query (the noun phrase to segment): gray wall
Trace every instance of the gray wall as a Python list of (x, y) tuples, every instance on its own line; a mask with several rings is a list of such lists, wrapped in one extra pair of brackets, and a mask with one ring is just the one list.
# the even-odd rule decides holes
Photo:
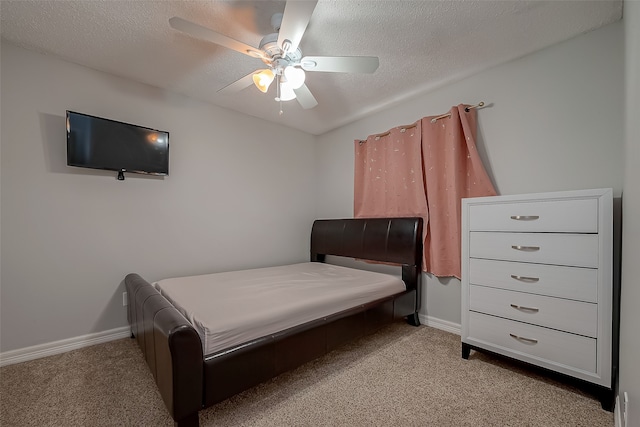
[[(497, 67), (402, 103), (385, 111), (320, 136), (317, 143), (318, 181), (318, 216), (339, 217), (353, 215), (353, 141), (398, 125), (411, 123), (422, 117), (445, 113), (454, 104), (484, 101), (489, 107), (479, 110), (479, 149), (499, 194), (509, 194), (610, 187), (618, 197), (623, 186), (624, 113), (624, 25), (616, 23)], [(456, 279), (438, 279), (427, 275), (423, 314), (453, 326), (460, 324), (460, 282)]]
[(620, 343), (620, 369), (619, 392), (629, 392), (630, 404), (628, 427), (640, 426), (640, 370), (637, 365), (640, 360), (640, 341), (638, 337), (638, 326), (640, 322), (640, 311), (638, 307), (640, 300), (640, 153), (640, 120), (638, 120), (640, 108), (640, 1), (624, 1), (625, 44), (626, 52), (626, 135), (623, 202), (623, 238), (622, 261), (621, 318)]
[[(126, 326), (126, 311), (122, 305), (123, 277), (134, 271), (150, 279), (308, 260), (308, 235), (314, 215), (314, 137), (310, 135), (25, 50), (3, 43), (1, 51), (1, 205), (1, 352)], [(116, 181), (116, 173), (66, 167), (65, 113), (67, 109), (170, 131), (170, 175), (163, 179), (130, 174), (124, 182)]]

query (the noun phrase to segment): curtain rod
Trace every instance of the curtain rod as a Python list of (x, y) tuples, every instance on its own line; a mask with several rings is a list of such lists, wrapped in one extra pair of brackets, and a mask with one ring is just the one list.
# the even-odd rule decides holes
[[(431, 119), (431, 123), (436, 123), (439, 119), (451, 117), (451, 113), (446, 113)], [(484, 106), (484, 102), (481, 101), (479, 104), (465, 107), (465, 111), (468, 112), (472, 108), (480, 108)]]
[[(435, 117), (431, 119), (431, 123), (436, 123), (440, 119), (444, 118), (451, 117), (451, 113), (447, 113), (442, 115)], [(414, 124), (402, 126), (399, 126), (400, 132), (404, 133), (408, 129), (414, 128), (418, 125), (415, 122)], [(479, 104), (475, 105), (470, 105), (465, 107), (465, 111), (468, 112), (472, 108), (480, 108), (485, 105), (482, 100)], [(376, 140), (380, 140), (379, 139), (390, 134), (390, 130), (386, 132), (372, 135)], [(358, 140), (359, 144), (363, 144), (367, 140)]]

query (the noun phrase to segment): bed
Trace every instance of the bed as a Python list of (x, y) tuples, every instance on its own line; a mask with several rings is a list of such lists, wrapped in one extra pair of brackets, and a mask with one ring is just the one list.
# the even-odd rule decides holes
[[(199, 426), (198, 411), (323, 355), (349, 341), (376, 330), (387, 323), (404, 318), (415, 327), (419, 325), (418, 314), (421, 298), (422, 223), (421, 218), (374, 218), (360, 219), (316, 220), (312, 226), (310, 262), (278, 267), (162, 280), (153, 284), (134, 273), (126, 275), (125, 282), (129, 302), (127, 314), (132, 338), (136, 339), (171, 416), (179, 427)], [(401, 287), (386, 275), (326, 264), (326, 255), (401, 265)], [(232, 290), (217, 290), (206, 298), (207, 284), (210, 280), (233, 283)], [(207, 298), (226, 301), (217, 314), (205, 309)], [(308, 301), (325, 301), (320, 306), (308, 305)], [(331, 291), (319, 286), (325, 280)], [(272, 307), (283, 307), (284, 311), (273, 311)], [(273, 292), (271, 303), (263, 304)]]

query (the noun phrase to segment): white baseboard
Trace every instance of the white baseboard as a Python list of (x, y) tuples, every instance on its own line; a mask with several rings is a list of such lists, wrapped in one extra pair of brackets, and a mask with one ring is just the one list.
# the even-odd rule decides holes
[(456, 323), (433, 317), (419, 314), (419, 319), (421, 324), (443, 330), (457, 335), (461, 335), (461, 325)]
[(623, 426), (620, 407), (620, 400), (619, 396), (616, 396), (614, 410), (614, 426), (617, 427), (623, 427)]
[(124, 338), (130, 337), (130, 328), (127, 326), (124, 327), (62, 340), (0, 353), (0, 367), (49, 356), (62, 353), (81, 348)]
[[(93, 345), (124, 338), (130, 337), (130, 328), (126, 326), (107, 331), (71, 338), (15, 350), (0, 353), (0, 367), (36, 359), (62, 353)], [(419, 314), (421, 324), (439, 329), (459, 335), (461, 334), (461, 325), (456, 323), (432, 317)]]

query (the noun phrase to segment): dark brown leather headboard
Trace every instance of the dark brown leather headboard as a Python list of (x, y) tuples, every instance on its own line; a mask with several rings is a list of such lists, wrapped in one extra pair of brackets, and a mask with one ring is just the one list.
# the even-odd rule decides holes
[(358, 219), (317, 220), (313, 224), (311, 236), (311, 254), (313, 259), (315, 255), (333, 255), (410, 265), (420, 265), (422, 256), (422, 218), (360, 218)]
[(408, 288), (415, 288), (421, 271), (422, 251), (422, 218), (369, 218), (347, 219), (317, 220), (313, 224), (311, 236), (311, 261), (324, 261), (326, 255), (332, 255), (350, 257), (360, 259), (393, 263), (403, 265), (403, 276)]

